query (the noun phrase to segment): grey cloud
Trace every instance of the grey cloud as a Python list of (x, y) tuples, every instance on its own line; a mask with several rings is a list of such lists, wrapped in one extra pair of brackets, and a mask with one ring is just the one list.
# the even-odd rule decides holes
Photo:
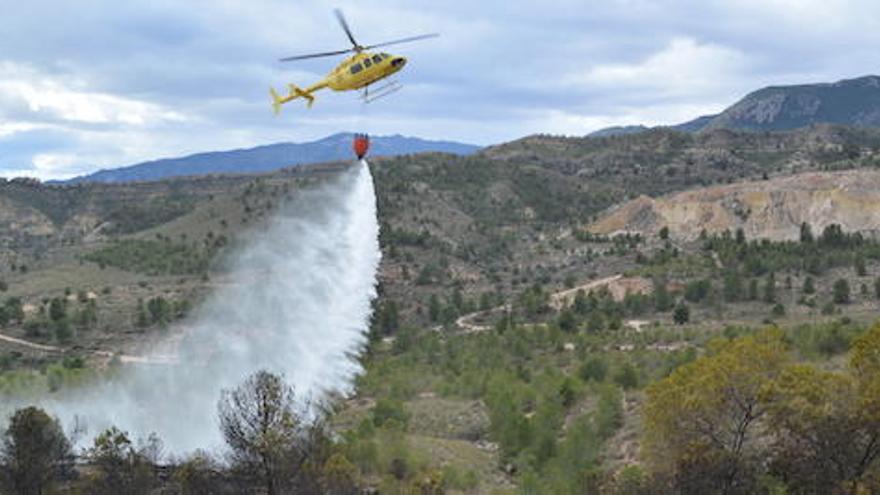
[[(270, 116), (266, 93), (269, 85), (309, 84), (339, 61), (329, 59), (286, 65), (275, 61), (280, 56), (347, 46), (326, 3), (317, 0), (190, 3), (163, 1), (110, 2), (106, 0), (88, 0), (59, 8), (58, 2), (39, 0), (10, 4), (0, 20), (0, 31), (7, 35), (0, 49), (0, 61), (24, 63), (79, 90), (106, 94), (174, 109), (189, 120), (114, 128), (48, 120), (73, 134), (90, 133), (83, 146), (107, 147), (82, 156), (118, 157), (118, 166), (143, 155), (122, 152), (110, 142), (121, 131), (140, 144), (125, 149), (157, 146), (154, 156), (175, 154), (193, 143), (215, 149), (242, 142), (262, 143), (275, 138), (302, 139), (357, 126), (393, 130), (427, 129), (431, 136), (489, 143), (518, 136), (512, 133), (563, 128), (551, 115), (568, 115), (589, 122), (658, 115), (662, 109), (723, 107), (760, 85), (837, 79), (872, 72), (880, 29), (875, 29), (880, 7), (864, 0), (835, 5), (808, 0), (817, 10), (777, 8), (778, 2), (674, 1), (621, 0), (604, 2), (561, 0), (553, 2), (421, 2), (386, 0), (370, 3), (341, 2), (359, 39), (365, 44), (424, 31), (441, 31), (440, 39), (388, 49), (411, 57), (411, 64), (400, 78), (406, 90), (366, 110), (351, 95), (321, 94), (311, 112), (292, 104), (278, 120)], [(606, 66), (643, 64), (679, 37), (741, 53), (748, 64), (717, 75), (720, 83), (692, 91), (689, 81), (666, 81), (661, 91), (655, 80), (639, 85), (562, 84), (568, 76)], [(48, 118), (0, 98), (0, 121), (46, 123)], [(583, 124), (571, 128), (571, 134), (589, 131)], [(32, 142), (34, 154), (43, 151)]]

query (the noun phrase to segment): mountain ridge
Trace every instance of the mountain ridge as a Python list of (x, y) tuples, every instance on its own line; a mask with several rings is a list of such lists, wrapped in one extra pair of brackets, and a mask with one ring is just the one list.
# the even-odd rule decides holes
[[(272, 171), (286, 167), (350, 159), (353, 155), (351, 144), (353, 133), (340, 132), (315, 141), (299, 143), (285, 142), (231, 150), (203, 152), (177, 157), (162, 158), (111, 169), (104, 169), (88, 174), (61, 181), (51, 181), (56, 184), (75, 184), (87, 182), (114, 183), (140, 181), (152, 181), (191, 175), (257, 173)], [(442, 152), (460, 155), (468, 155), (479, 150), (480, 146), (450, 141), (423, 139), (396, 135), (371, 137), (371, 156), (394, 156), (425, 152)]]
[(880, 127), (880, 75), (868, 75), (860, 77), (829, 82), (789, 85), (778, 85), (768, 86), (751, 92), (718, 114), (701, 116), (689, 121), (675, 125), (650, 127), (642, 125), (617, 126), (600, 129), (591, 133), (586, 137), (602, 137), (639, 132), (661, 127), (687, 132), (700, 132), (718, 129), (757, 131), (779, 131), (792, 130), (816, 124), (833, 124), (860, 127)]

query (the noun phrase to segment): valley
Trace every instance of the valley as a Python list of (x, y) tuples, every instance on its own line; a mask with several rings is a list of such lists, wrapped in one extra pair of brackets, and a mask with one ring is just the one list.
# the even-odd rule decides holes
[[(840, 370), (847, 348), (875, 322), (880, 292), (880, 243), (876, 237), (879, 132), (875, 130), (817, 126), (786, 133), (739, 133), (722, 130), (693, 135), (664, 130), (600, 138), (529, 137), (463, 157), (433, 153), (371, 160), (376, 186), (382, 256), (369, 340), (353, 395), (337, 402), (328, 425), (346, 438), (338, 448), (357, 470), (360, 483), (386, 493), (438, 479), (450, 493), (510, 493), (544, 485), (561, 494), (585, 486), (616, 493), (650, 492), (653, 461), (644, 457), (645, 413), (653, 385), (711, 352), (718, 342), (757, 338), (766, 327), (778, 328), (797, 359)], [(174, 359), (154, 346), (187, 337), (190, 314), (220, 288), (259, 284), (263, 273), (228, 272), (230, 253), (258, 238), (279, 206), (340, 173), (344, 164), (324, 164), (256, 175), (217, 176), (117, 185), (47, 185), (11, 182), (0, 189), (6, 208), (2, 238), (5, 324), (0, 332), (0, 392), (57, 394), (100, 381), (124, 366), (174, 366)]]

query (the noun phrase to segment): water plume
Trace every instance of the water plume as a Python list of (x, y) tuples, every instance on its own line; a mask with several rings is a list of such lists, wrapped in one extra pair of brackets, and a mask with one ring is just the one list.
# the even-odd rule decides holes
[(346, 393), (360, 367), (356, 357), (365, 343), (380, 256), (374, 185), (366, 162), (361, 162), (316, 187), (297, 190), (294, 199), (283, 205), (265, 228), (251, 234), (251, 239), (235, 254), (227, 277), (235, 282), (216, 289), (193, 314), (174, 350), (172, 364), (130, 365), (114, 379), (76, 393), (40, 403), (67, 425), (75, 420), (88, 426), (88, 438), (111, 424), (142, 438), (155, 431), (173, 453), (218, 447), (222, 442), (216, 418), (216, 405), (222, 389), (236, 385), (255, 370), (264, 369), (284, 374), (300, 397), (316, 396), (329, 391)]

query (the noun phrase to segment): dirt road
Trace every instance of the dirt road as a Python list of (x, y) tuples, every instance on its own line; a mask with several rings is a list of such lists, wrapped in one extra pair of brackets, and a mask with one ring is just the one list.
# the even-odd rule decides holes
[[(118, 358), (120, 362), (130, 364), (175, 364), (177, 361), (177, 357), (168, 355), (142, 356), (137, 356), (121, 354), (115, 354), (109, 351), (99, 351), (92, 351), (94, 355), (109, 359), (114, 357)], [(3, 334), (0, 334), (0, 341), (42, 352), (55, 353), (63, 353), (65, 349), (55, 346), (36, 343)]]
[[(587, 293), (591, 290), (607, 285), (622, 278), (623, 274), (618, 274), (612, 276), (601, 278), (573, 288), (556, 292), (550, 295), (550, 305), (556, 309), (559, 309), (571, 301), (578, 292), (582, 290)], [(510, 310), (510, 306), (506, 304), (490, 309), (466, 314), (461, 316), (456, 320), (455, 325), (462, 329), (466, 333), (471, 333), (491, 330), (491, 326), (473, 323), (474, 319), (491, 314)]]
[(555, 309), (559, 309), (572, 301), (578, 292), (582, 290), (584, 293), (588, 293), (592, 290), (607, 285), (612, 282), (619, 280), (624, 277), (622, 274), (615, 275), (592, 281), (586, 284), (554, 293), (550, 297), (550, 303)]
[(20, 339), (6, 335), (0, 333), (0, 341), (2, 341), (44, 352), (63, 352), (61, 348), (55, 346), (39, 344)]

